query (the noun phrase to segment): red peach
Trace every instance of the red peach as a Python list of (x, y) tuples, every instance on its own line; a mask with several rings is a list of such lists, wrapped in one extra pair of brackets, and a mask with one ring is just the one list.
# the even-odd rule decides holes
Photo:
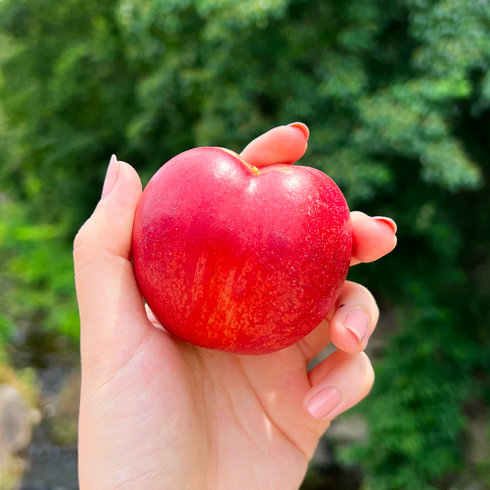
[(147, 186), (137, 208), (133, 232), (133, 256), (135, 273), (143, 295), (154, 314), (168, 332), (197, 346), (242, 354), (266, 354), (288, 347), (302, 338), (315, 328), (333, 306), (347, 275), (352, 249), (352, 232), (349, 209), (340, 190), (330, 178), (318, 170), (309, 167), (278, 164), (258, 169), (248, 164), (231, 151), (214, 147), (204, 147), (187, 151), (173, 158), (156, 173)]

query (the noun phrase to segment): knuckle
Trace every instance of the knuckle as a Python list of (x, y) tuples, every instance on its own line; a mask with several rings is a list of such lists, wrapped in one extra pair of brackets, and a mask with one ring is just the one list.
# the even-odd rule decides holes
[(379, 307), (374, 297), (372, 297), (371, 306), (371, 310), (373, 314), (373, 323), (375, 327), (377, 323), (380, 315), (380, 312)]
[(361, 367), (363, 374), (364, 381), (363, 384), (365, 388), (365, 397), (369, 393), (371, 389), (374, 384), (375, 379), (375, 375), (373, 367), (371, 362), (368, 356), (363, 352), (359, 354), (358, 363)]
[(367, 302), (363, 301), (361, 302), (367, 305), (366, 311), (371, 313), (374, 325), (376, 324), (379, 317), (380, 311), (375, 298), (369, 289), (363, 285), (356, 283), (350, 282), (349, 285), (352, 289), (356, 290), (357, 295), (367, 298)]
[(364, 219), (368, 219), (370, 218), (366, 213), (356, 210), (352, 211), (351, 210), (350, 216), (351, 214), (351, 220), (353, 224), (354, 228), (356, 226), (357, 222)]
[(75, 278), (79, 275), (81, 271), (91, 266), (100, 260), (100, 245), (98, 242), (97, 230), (94, 222), (92, 218), (89, 218), (80, 229), (75, 237), (73, 247), (73, 258), (75, 269)]
[(361, 293), (367, 297), (368, 297), (370, 302), (376, 303), (376, 301), (373, 295), (369, 289), (363, 285), (359, 284), (358, 285), (359, 289)]
[(94, 223), (92, 218), (89, 218), (82, 226), (78, 232), (75, 237), (73, 246), (75, 251), (85, 246), (90, 245), (94, 231)]
[(83, 245), (85, 241), (85, 237), (83, 231), (83, 226), (77, 233), (74, 239), (73, 246), (73, 250), (75, 251), (83, 246)]

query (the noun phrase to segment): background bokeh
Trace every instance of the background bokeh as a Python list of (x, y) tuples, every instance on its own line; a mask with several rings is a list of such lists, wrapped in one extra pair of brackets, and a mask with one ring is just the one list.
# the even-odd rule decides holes
[[(349, 277), (368, 286), (378, 299), (384, 316), (370, 344), (377, 377), (373, 393), (356, 410), (340, 418), (347, 427), (364, 427), (368, 433), (347, 443), (326, 442), (327, 452), (335, 451), (334, 464), (318, 456), (303, 487), (383, 490), (490, 489), (489, 411), (490, 389), (490, 195), (487, 182), (490, 170), (490, 3), (486, 0), (47, 0), (0, 0), (0, 385), (13, 387), (21, 394), (30, 425), (39, 423), (30, 446), (10, 442), (11, 453), (0, 455), (0, 489), (14, 488), (21, 477), (23, 488), (52, 488), (32, 447), (58, 448), (56, 468), (75, 467), (78, 324), (71, 259), (72, 237), (96, 204), (111, 153), (135, 166), (144, 182), (169, 158), (191, 147), (209, 145), (241, 150), (252, 138), (277, 125), (303, 120), (311, 130), (308, 152), (301, 162), (327, 172), (343, 190), (351, 208), (397, 220), (399, 244), (395, 252), (377, 263), (355, 267)], [(356, 478), (335, 488), (326, 466), (341, 473), (352, 470)], [(28, 479), (36, 464), (40, 473)], [(0, 435), (2, 399), (0, 391)]]

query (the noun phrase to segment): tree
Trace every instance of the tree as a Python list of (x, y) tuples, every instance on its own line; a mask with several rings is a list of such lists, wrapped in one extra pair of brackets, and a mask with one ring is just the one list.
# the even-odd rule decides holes
[(488, 408), (490, 355), (487, 313), (490, 229), (486, 180), (489, 170), (490, 71), (489, 4), (478, 0), (326, 0), (315, 2), (304, 0), (131, 0), (97, 2), (93, 0), (0, 1), (0, 98), (4, 115), (0, 131), (4, 152), (0, 155), (2, 186), (26, 207), (26, 220), (39, 226), (63, 225), (61, 235), (67, 243), (95, 203), (110, 153), (134, 164), (146, 180), (168, 158), (195, 145), (218, 145), (238, 150), (254, 136), (274, 125), (302, 120), (313, 130), (305, 163), (326, 171), (342, 187), (352, 208), (395, 217), (399, 226), (399, 245), (395, 254), (377, 263), (354, 270), (351, 277), (366, 284), (381, 300), (398, 311), (399, 330), (388, 343), (378, 367), (376, 391), (362, 408), (369, 418), (371, 441), (353, 456), (363, 460), (372, 489), (436, 489), (446, 477), (462, 468), (461, 433), (468, 403), (478, 399)]

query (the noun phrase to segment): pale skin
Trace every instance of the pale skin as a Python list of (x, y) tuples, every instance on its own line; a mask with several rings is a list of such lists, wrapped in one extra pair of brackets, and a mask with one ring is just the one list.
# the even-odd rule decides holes
[[(347, 281), (335, 306), (324, 321), (304, 339), (282, 351), (264, 356), (242, 356), (198, 348), (178, 340), (166, 332), (146, 308), (136, 283), (131, 262), (131, 236), (134, 214), (141, 192), (141, 181), (132, 167), (113, 158), (107, 174), (102, 197), (94, 212), (76, 237), (74, 254), (77, 292), (81, 319), (82, 382), (79, 437), (79, 474), (81, 490), (295, 490), (299, 488), (319, 438), (335, 416), (353, 406), (368, 394), (375, 378), (370, 362), (363, 352), (380, 314), (372, 295), (360, 285)], [(305, 153), (308, 134), (307, 126), (295, 124), (272, 129), (249, 144), (241, 154), (242, 158), (258, 168), (275, 163), (293, 163)], [(391, 220), (352, 212), (354, 240), (352, 265), (377, 260), (396, 246), (396, 227)], [(331, 342), (338, 347), (337, 351), (308, 372), (307, 365)]]

